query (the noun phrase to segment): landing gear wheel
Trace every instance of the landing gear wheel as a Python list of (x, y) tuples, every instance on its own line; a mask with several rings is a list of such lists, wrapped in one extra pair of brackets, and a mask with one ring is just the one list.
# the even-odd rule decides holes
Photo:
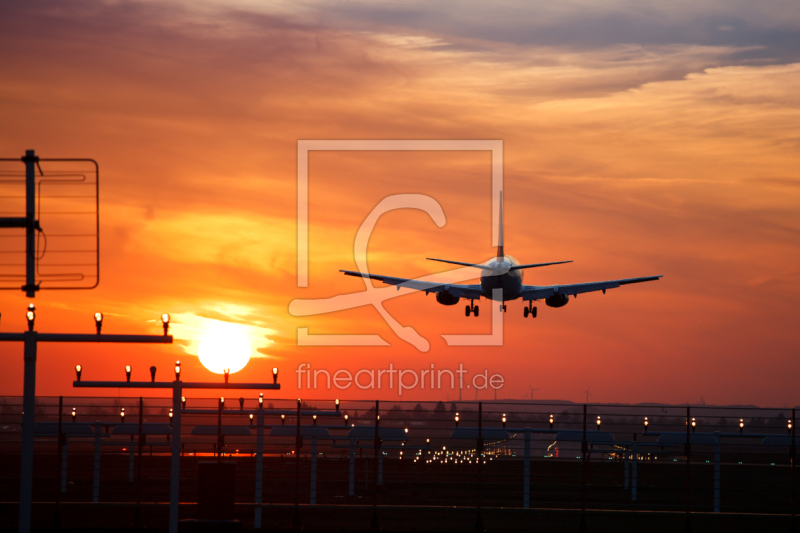
[(465, 311), (465, 316), (468, 317), (470, 316), (471, 309), (469, 305), (467, 305)]
[(525, 318), (527, 318), (529, 315), (529, 308), (525, 307), (527, 308), (524, 308), (524, 313), (523, 313)]
[(506, 306), (505, 304), (501, 304), (500, 309), (500, 311), (505, 312), (506, 312)]
[(473, 312), (475, 317), (478, 317), (479, 315), (479, 306), (474, 306)]
[(533, 307), (531, 311), (531, 314), (533, 318), (536, 318), (537, 316), (537, 307)]

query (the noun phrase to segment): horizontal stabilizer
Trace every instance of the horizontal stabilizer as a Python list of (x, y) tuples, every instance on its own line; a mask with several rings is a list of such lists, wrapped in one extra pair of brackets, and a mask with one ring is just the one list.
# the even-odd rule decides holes
[(574, 262), (571, 260), (568, 261), (551, 262), (545, 263), (533, 264), (517, 265), (513, 266), (509, 269), (510, 271), (531, 268), (540, 267), (552, 265), (562, 264)]
[(458, 265), (478, 268), (484, 270), (488, 270), (492, 271), (495, 269), (486, 265), (481, 264), (477, 264), (462, 262), (447, 260), (432, 258), (426, 258), (426, 259), (440, 262)]

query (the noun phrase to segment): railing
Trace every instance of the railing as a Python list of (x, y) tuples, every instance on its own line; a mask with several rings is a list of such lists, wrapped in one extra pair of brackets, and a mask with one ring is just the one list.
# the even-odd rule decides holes
[[(235, 461), (235, 495), (237, 516), (252, 526), (256, 514), (281, 505), (457, 506), (461, 507), (682, 512), (794, 514), (793, 410), (744, 407), (550, 404), (518, 401), (468, 402), (379, 402), (378, 447), (375, 438), (375, 402), (319, 400), (303, 402), (298, 429), (296, 401), (275, 399), (227, 398), (220, 417), (218, 399), (187, 397), (182, 416), (181, 518), (194, 518), (198, 496), (198, 462)], [(58, 398), (39, 397), (36, 406), (34, 502), (120, 503), (138, 507), (169, 502), (170, 491), (170, 398), (144, 398), (139, 429), (139, 398), (64, 398), (59, 451)], [(0, 502), (19, 501), (21, 398), (0, 398), (0, 450), (5, 465), (0, 478)], [(263, 476), (262, 505), (256, 505), (257, 463)], [(262, 420), (263, 460), (256, 460), (258, 421)], [(132, 512), (116, 514), (121, 526), (134, 519)], [(298, 463), (297, 434), (301, 429)]]

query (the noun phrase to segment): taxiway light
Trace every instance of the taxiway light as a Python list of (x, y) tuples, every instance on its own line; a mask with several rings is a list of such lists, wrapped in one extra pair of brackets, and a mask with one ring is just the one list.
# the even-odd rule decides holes
[(26, 314), (27, 321), (28, 323), (29, 331), (33, 331), (34, 327), (35, 319), (35, 312), (32, 310), (28, 310)]
[(277, 367), (273, 367), (272, 372), (273, 380), (273, 384), (277, 384), (278, 374), (278, 369)]
[(82, 366), (79, 364), (75, 366), (76, 375), (77, 377), (77, 381), (80, 382), (81, 378), (82, 370)]
[(281, 424), (284, 425), (285, 425), (285, 415), (282, 414), (281, 417)]
[(316, 414), (312, 416), (313, 420), (313, 425), (316, 425), (317, 421), (317, 416)]
[(596, 422), (597, 428), (599, 431), (601, 424), (601, 418), (598, 414)]
[(788, 428), (788, 432), (791, 436), (792, 433), (792, 429), (793, 425), (792, 420), (788, 420), (787, 423)]
[(72, 417), (72, 421), (75, 422), (76, 418), (76, 410), (77, 409), (73, 408), (71, 414)]
[(130, 365), (126, 365), (125, 367), (126, 377), (126, 381), (129, 382), (130, 382), (131, 378), (131, 374), (132, 368)]
[(157, 370), (155, 366), (151, 366), (149, 370), (150, 370), (151, 378), (151, 382), (155, 382), (156, 370)]
[(262, 408), (263, 406), (263, 393), (260, 393), (258, 398), (259, 408)]
[(644, 430), (645, 432), (648, 430), (649, 420), (648, 422), (648, 417), (644, 417)]
[(183, 409), (187, 408), (186, 407), (186, 398), (187, 397), (183, 396), (181, 398), (181, 404)]
[(170, 315), (167, 313), (165, 313), (161, 315), (161, 319), (163, 327), (164, 335), (168, 335), (169, 326), (170, 320)]
[(250, 425), (252, 426), (254, 417), (255, 416), (251, 413), (249, 416), (250, 421)]
[(347, 426), (349, 416), (346, 413), (344, 416), (344, 425)]
[(455, 426), (458, 427), (459, 419), (458, 413), (455, 417)]
[(241, 397), (239, 399), (240, 410), (243, 410), (244, 408), (244, 399), (245, 398)]
[(744, 424), (743, 419), (740, 419), (739, 425), (740, 429), (740, 434), (743, 433)]
[(224, 407), (225, 399), (224, 397), (220, 397), (219, 402), (219, 408), (221, 411)]
[(96, 327), (97, 334), (100, 335), (101, 333), (103, 318), (103, 313), (101, 312), (97, 312), (94, 314), (94, 318)]
[(176, 361), (175, 366), (175, 375), (176, 381), (180, 381), (181, 369), (181, 365), (180, 361)]
[(340, 401), (337, 397), (337, 399), (335, 399), (335, 408), (336, 412), (339, 412), (340, 406)]
[(693, 417), (691, 421), (692, 432), (694, 432), (696, 428), (696, 419)]
[(502, 425), (504, 429), (506, 427), (507, 417), (506, 419), (506, 414), (503, 414), (502, 419)]
[(553, 429), (554, 421), (554, 416), (552, 413), (549, 418), (549, 423), (551, 431)]
[(125, 411), (124, 406), (121, 410), (120, 415), (121, 423), (124, 423), (125, 421)]
[(174, 417), (173, 409), (170, 409), (169, 414), (168, 412), (169, 420), (170, 425), (172, 425), (173, 415)]

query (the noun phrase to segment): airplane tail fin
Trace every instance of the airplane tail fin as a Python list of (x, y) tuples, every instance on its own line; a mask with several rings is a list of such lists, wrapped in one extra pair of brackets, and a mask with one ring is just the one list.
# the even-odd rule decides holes
[(499, 204), (500, 202), (499, 211), (499, 232), (498, 237), (497, 256), (497, 260), (500, 261), (504, 258), (504, 248), (503, 225), (503, 192), (501, 189)]

